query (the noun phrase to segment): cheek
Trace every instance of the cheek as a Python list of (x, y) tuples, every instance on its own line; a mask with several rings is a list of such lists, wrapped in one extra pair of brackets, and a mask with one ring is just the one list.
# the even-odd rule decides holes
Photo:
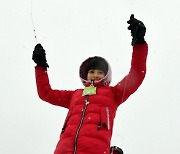
[(100, 77), (103, 78), (106, 76), (103, 74), (101, 74)]
[(91, 79), (91, 74), (87, 74), (87, 80)]

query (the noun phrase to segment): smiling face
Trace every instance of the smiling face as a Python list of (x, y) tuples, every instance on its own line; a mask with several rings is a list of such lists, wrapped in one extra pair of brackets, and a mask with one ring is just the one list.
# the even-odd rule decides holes
[(87, 80), (89, 81), (93, 81), (91, 80), (95, 81), (98, 81), (105, 77), (105, 73), (103, 71), (95, 69), (90, 69), (87, 74)]
[(111, 81), (111, 70), (110, 66), (107, 61), (103, 58), (98, 56), (93, 56), (95, 57), (90, 57), (85, 60), (80, 66), (79, 72), (80, 78), (84, 86), (89, 86), (89, 84), (93, 82), (90, 81), (94, 80), (95, 82), (93, 83), (97, 84), (96, 83), (100, 85), (101, 84), (105, 85), (109, 85)]

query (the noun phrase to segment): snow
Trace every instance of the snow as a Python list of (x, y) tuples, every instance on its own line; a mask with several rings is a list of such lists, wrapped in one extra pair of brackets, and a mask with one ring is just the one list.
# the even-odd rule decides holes
[[(47, 59), (50, 66), (48, 71), (51, 84), (54, 89), (74, 89), (83, 87), (78, 76), (80, 63), (89, 56), (99, 55), (105, 58), (111, 64), (112, 72), (112, 85), (114, 85), (128, 73), (130, 67), (131, 53), (131, 38), (130, 33), (127, 29), (127, 21), (133, 12), (135, 17), (143, 21), (147, 28), (146, 39), (149, 45), (149, 52), (147, 64), (147, 75), (142, 85), (118, 110), (115, 121), (112, 144), (121, 147), (128, 154), (170, 154), (179, 154), (180, 148), (179, 139), (180, 141), (180, 125), (179, 120), (180, 112), (180, 99), (179, 94), (180, 88), (180, 73), (179, 69), (180, 63), (179, 59), (180, 55), (179, 49), (180, 31), (179, 0), (174, 0), (173, 2), (160, 0), (156, 1), (136, 0), (132, 1), (128, 0), (122, 2), (118, 0), (111, 1), (105, 0), (55, 0), (37, 1), (33, 0), (32, 6), (33, 18), (35, 28), (38, 42), (42, 43), (47, 53)], [(66, 109), (53, 106), (40, 100), (37, 94), (35, 82), (34, 69), (34, 64), (31, 59), (33, 49), (36, 44), (34, 36), (31, 18), (31, 0), (21, 0), (11, 1), (7, 0), (2, 2), (0, 6), (0, 12), (1, 16), (0, 23), (1, 27), (0, 32), (0, 48), (1, 58), (0, 65), (1, 69), (0, 82), (1, 91), (0, 104), (0, 146), (1, 144), (0, 153), (5, 154), (15, 153), (16, 154), (52, 154), (55, 148), (57, 142), (67, 113)]]

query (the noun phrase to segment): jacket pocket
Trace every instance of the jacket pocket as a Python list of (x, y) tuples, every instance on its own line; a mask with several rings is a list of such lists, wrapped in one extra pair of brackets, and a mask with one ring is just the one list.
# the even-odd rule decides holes
[(66, 126), (71, 114), (70, 111), (69, 111), (66, 118), (62, 129), (61, 134), (63, 134), (66, 128)]
[(110, 130), (111, 129), (110, 116), (110, 112), (109, 107), (102, 107), (100, 113), (100, 121), (98, 125), (98, 129), (106, 130)]

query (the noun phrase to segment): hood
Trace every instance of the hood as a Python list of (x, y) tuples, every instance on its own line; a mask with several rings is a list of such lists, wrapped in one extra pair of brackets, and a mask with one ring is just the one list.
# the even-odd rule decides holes
[(96, 81), (94, 82), (95, 86), (99, 84), (104, 85), (109, 85), (111, 82), (111, 78), (112, 74), (111, 72), (111, 68), (109, 64), (106, 59), (103, 58), (98, 56), (93, 56), (95, 57), (90, 57), (85, 60), (80, 66), (79, 72), (80, 78), (84, 86), (89, 86), (91, 83), (91, 81), (87, 81), (87, 72), (89, 64), (92, 60), (92, 59), (96, 58), (100, 58), (101, 59), (107, 64), (108, 68), (107, 73), (106, 72), (105, 77), (98, 81)]

